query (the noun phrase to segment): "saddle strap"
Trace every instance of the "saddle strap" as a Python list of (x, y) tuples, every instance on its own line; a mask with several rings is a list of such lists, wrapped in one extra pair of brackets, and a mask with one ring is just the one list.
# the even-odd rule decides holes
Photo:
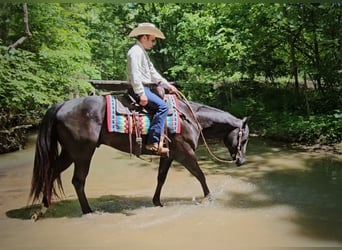
[(135, 147), (135, 154), (136, 156), (140, 156), (142, 152), (142, 142), (141, 131), (140, 126), (141, 128), (140, 121), (139, 112), (133, 111), (132, 115), (135, 125), (136, 144)]
[(134, 124), (131, 124), (132, 120), (131, 122), (130, 115), (128, 115), (128, 134), (129, 140), (130, 154), (131, 157), (132, 153), (132, 131), (133, 133), (132, 129), (132, 125)]

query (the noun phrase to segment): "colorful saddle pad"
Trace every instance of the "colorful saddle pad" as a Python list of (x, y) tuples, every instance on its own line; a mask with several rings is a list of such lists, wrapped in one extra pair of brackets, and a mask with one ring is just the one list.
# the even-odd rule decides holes
[[(107, 105), (107, 127), (109, 132), (128, 133), (135, 133), (136, 122), (133, 116), (131, 111), (121, 103), (117, 96), (111, 95), (106, 95)], [(179, 104), (176, 95), (170, 95), (165, 95), (167, 102), (169, 106), (169, 112), (166, 123), (169, 129), (169, 133), (180, 133), (181, 131), (180, 116), (177, 110)], [(152, 117), (150, 114), (143, 113), (139, 113), (139, 127), (141, 134), (146, 135), (148, 131)]]

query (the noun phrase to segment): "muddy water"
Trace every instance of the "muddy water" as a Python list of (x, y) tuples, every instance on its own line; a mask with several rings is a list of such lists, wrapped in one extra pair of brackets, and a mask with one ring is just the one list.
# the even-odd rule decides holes
[[(177, 163), (172, 167), (162, 193), (163, 208), (152, 207), (151, 200), (155, 187), (158, 159), (148, 157), (143, 161), (102, 145), (94, 156), (86, 186), (86, 192), (96, 213), (82, 216), (71, 182), (72, 166), (62, 176), (65, 192), (62, 201), (56, 200), (44, 219), (35, 223), (29, 220), (31, 210), (26, 208), (31, 177), (35, 138), (31, 137), (31, 142), (25, 150), (0, 156), (0, 240), (2, 249), (33, 248), (76, 248), (99, 249), (103, 247), (114, 249), (228, 249), (234, 247), (326, 247), (333, 246), (342, 247), (342, 157), (338, 155), (292, 150), (283, 145), (270, 143), (252, 138), (248, 150), (248, 163), (238, 169), (234, 165), (219, 164), (211, 161), (202, 148), (198, 150), (201, 165), (214, 198), (214, 202), (198, 204), (202, 198), (202, 193), (199, 183)], [(215, 151), (223, 156), (224, 150), (217, 147)]]

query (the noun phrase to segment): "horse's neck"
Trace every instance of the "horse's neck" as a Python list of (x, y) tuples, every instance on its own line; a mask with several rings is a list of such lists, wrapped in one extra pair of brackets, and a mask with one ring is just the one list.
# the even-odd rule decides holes
[(241, 125), (241, 120), (237, 118), (229, 113), (219, 109), (208, 106), (195, 103), (192, 103), (191, 105), (197, 117), (197, 118), (203, 129), (212, 128), (216, 127), (217, 129), (221, 128), (226, 130), (228, 126), (231, 129), (242, 126)]

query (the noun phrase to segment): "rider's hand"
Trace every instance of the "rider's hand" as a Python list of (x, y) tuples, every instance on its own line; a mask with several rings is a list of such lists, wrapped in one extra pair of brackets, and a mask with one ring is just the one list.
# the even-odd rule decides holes
[(144, 94), (142, 94), (139, 98), (139, 105), (144, 106), (146, 106), (148, 102), (148, 99), (146, 95)]
[(169, 85), (168, 88), (169, 93), (177, 93), (178, 91), (178, 89), (173, 85)]

